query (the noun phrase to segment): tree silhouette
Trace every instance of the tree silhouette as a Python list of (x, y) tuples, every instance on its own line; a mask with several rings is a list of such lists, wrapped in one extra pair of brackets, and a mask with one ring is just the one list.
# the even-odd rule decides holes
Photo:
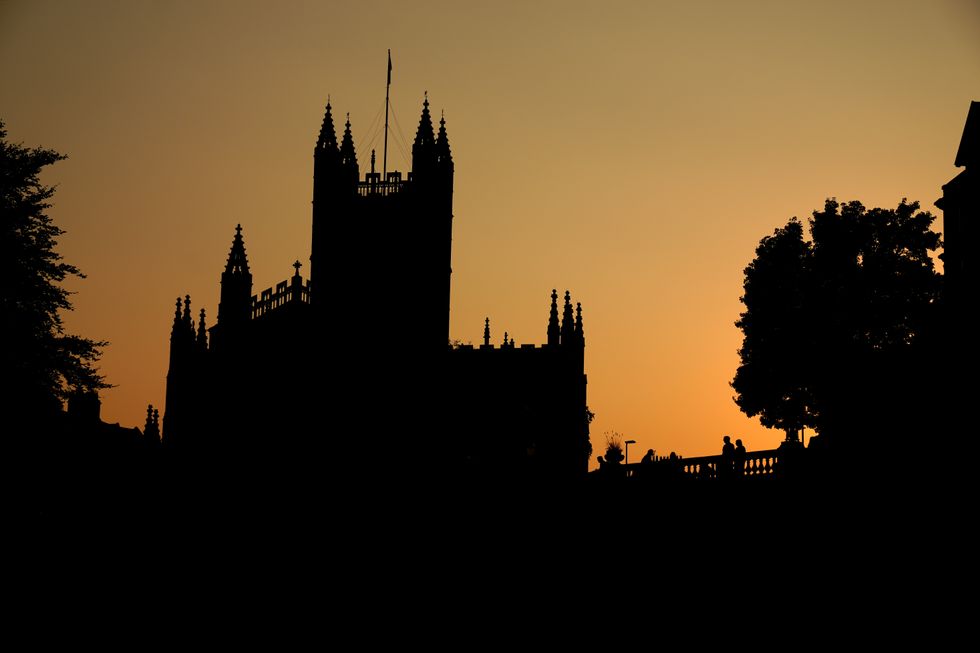
[(745, 270), (744, 311), (736, 323), (744, 335), (739, 367), (732, 382), (736, 403), (748, 416), (759, 416), (763, 426), (785, 429), (792, 438), (799, 427), (812, 427), (824, 433), (850, 433), (884, 431), (897, 427), (898, 416), (925, 413), (926, 394), (920, 391), (928, 382), (923, 372), (931, 356), (942, 277), (935, 271), (931, 255), (941, 244), (940, 236), (930, 229), (935, 216), (904, 200), (894, 209), (866, 208), (857, 200), (843, 204), (828, 198), (822, 211), (815, 211), (809, 223), (812, 241), (805, 240), (803, 226), (796, 218), (761, 241), (754, 259)]
[(732, 384), (738, 394), (735, 401), (749, 417), (758, 415), (763, 426), (794, 432), (804, 426), (814, 426), (814, 417), (806, 407), (813, 404), (807, 374), (810, 366), (805, 359), (810, 341), (806, 316), (808, 273), (812, 264), (813, 245), (803, 239), (803, 225), (794, 218), (784, 227), (762, 239), (756, 251), (756, 257), (745, 270), (745, 293), (741, 299), (747, 309), (736, 324), (744, 333), (743, 345), (740, 350), (741, 362)]
[(105, 343), (65, 333), (59, 312), (72, 309), (69, 292), (59, 285), (69, 276), (84, 277), (75, 266), (63, 262), (56, 250), (57, 237), (64, 233), (46, 213), (55, 189), (41, 184), (39, 176), (44, 167), (66, 158), (54, 150), (24, 147), (7, 141), (4, 123), (0, 120), (0, 319), (4, 341), (0, 347), (0, 366), (5, 399), (10, 402), (5, 419), (35, 419), (60, 411), (64, 399), (77, 392), (88, 392), (109, 387), (94, 366)]

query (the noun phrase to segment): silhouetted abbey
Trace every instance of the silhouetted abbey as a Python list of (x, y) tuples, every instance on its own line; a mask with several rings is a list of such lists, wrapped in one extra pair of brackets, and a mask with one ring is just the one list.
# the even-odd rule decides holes
[(545, 346), (517, 345), (505, 335), (502, 345), (492, 345), (488, 319), (481, 347), (449, 346), (449, 329), (454, 167), (444, 119), (435, 130), (426, 98), (412, 150), (412, 172), (377, 173), (372, 151), (370, 171), (362, 177), (348, 120), (339, 144), (329, 102), (315, 146), (310, 277), (304, 280), (297, 260), (292, 277), (254, 296), (242, 226), (236, 228), (222, 278), (217, 322), (208, 329), (204, 310), (195, 316), (189, 295), (177, 301), (172, 330), (163, 432), (164, 446), (182, 460), (243, 474), (262, 474), (274, 467), (286, 473), (297, 465), (340, 471), (368, 479), (378, 474), (465, 473), (469, 476), (524, 474), (585, 475), (589, 451), (582, 313), (565, 292), (563, 307), (552, 291)]

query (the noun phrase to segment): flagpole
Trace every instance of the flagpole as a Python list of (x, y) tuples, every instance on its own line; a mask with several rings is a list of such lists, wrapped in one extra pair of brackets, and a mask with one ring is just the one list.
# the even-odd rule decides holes
[(386, 88), (385, 121), (384, 148), (383, 161), (383, 181), (386, 182), (387, 177), (386, 173), (388, 134), (389, 96), (392, 66), (391, 64), (390, 49), (388, 49), (387, 85)]

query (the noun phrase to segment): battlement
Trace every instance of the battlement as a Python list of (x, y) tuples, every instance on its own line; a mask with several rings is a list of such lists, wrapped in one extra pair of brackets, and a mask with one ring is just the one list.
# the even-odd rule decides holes
[(548, 358), (556, 356), (581, 355), (582, 348), (569, 345), (525, 344), (517, 344), (511, 341), (507, 344), (483, 344), (479, 345), (467, 344), (462, 344), (450, 347), (450, 351), (455, 356), (463, 358), (482, 358), (490, 356), (525, 358), (531, 357)]
[(263, 290), (260, 294), (251, 296), (251, 319), (256, 319), (285, 305), (292, 303), (310, 304), (310, 284), (309, 280), (304, 281), (300, 276), (294, 275), (293, 277), (276, 284), (275, 289), (271, 288)]
[(505, 331), (503, 341), (499, 347), (491, 343), (491, 326), (489, 317), (485, 318), (483, 337), (483, 344), (476, 350), (472, 344), (449, 346), (452, 351), (466, 352), (481, 351), (493, 351), (550, 352), (550, 354), (538, 354), (538, 356), (553, 356), (559, 353), (574, 352), (580, 357), (585, 348), (585, 341), (581, 303), (578, 303), (573, 311), (570, 291), (565, 291), (564, 308), (561, 319), (559, 317), (557, 288), (552, 290), (551, 297), (551, 306), (547, 334), (547, 343), (540, 346), (533, 344), (522, 344), (518, 347), (514, 339)]
[(405, 190), (412, 182), (412, 172), (407, 173), (407, 179), (402, 180), (402, 172), (387, 172), (387, 178), (383, 181), (381, 173), (374, 172), (366, 173), (364, 181), (359, 181), (357, 187), (357, 195), (360, 197), (385, 197), (399, 194)]
[(548, 349), (547, 345), (521, 344), (519, 347), (512, 342), (501, 345), (486, 344), (478, 346), (471, 344), (462, 344), (452, 348), (453, 350), (466, 351), (509, 351), (517, 349), (524, 350)]

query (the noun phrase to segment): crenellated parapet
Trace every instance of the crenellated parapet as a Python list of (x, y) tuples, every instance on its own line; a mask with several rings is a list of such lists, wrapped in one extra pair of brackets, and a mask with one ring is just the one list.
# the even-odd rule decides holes
[(260, 294), (251, 296), (251, 319), (255, 320), (281, 307), (292, 304), (310, 304), (310, 281), (301, 279), (298, 274), (291, 278), (278, 283), (275, 287), (263, 290)]
[(379, 199), (404, 194), (412, 184), (412, 173), (408, 172), (407, 179), (402, 179), (402, 173), (397, 171), (387, 173), (387, 179), (381, 180), (381, 173), (373, 172), (366, 173), (364, 180), (357, 183), (357, 196), (365, 198)]
[[(546, 344), (541, 345), (540, 349), (561, 349), (565, 351), (581, 351), (585, 345), (584, 327), (581, 302), (577, 304), (573, 312), (570, 291), (565, 290), (564, 299), (564, 309), (559, 323), (558, 293), (555, 288), (552, 292)], [(524, 344), (518, 345), (508, 332), (505, 331), (503, 341), (498, 350), (532, 350), (539, 348), (533, 344)], [(491, 325), (490, 318), (486, 317), (484, 326), (482, 350), (493, 350), (498, 349), (491, 342)], [(473, 349), (473, 345), (460, 345), (454, 349), (464, 350)]]
[(539, 357), (564, 355), (568, 354), (575, 353), (571, 348), (557, 348), (531, 343), (517, 343), (513, 340), (508, 340), (507, 342), (498, 344), (483, 344), (478, 346), (471, 344), (460, 344), (451, 348), (451, 351), (458, 352), (474, 352), (476, 356), (483, 352), (507, 352), (511, 355), (520, 355), (521, 352), (535, 352)]
[(452, 178), (454, 167), (444, 114), (440, 119), (438, 133), (434, 127), (429, 109), (429, 102), (426, 94), (411, 153), (412, 170), (403, 177), (400, 171), (377, 173), (375, 152), (371, 153), (371, 169), (362, 180), (348, 113), (343, 135), (339, 142), (334, 127), (331, 104), (328, 99), (321, 128), (314, 151), (314, 204), (343, 196), (384, 196), (396, 194), (413, 185), (426, 185)]

